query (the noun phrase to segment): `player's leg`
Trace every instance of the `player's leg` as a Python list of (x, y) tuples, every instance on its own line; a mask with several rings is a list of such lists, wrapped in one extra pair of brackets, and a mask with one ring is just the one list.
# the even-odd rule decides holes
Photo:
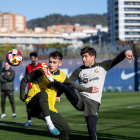
[[(28, 127), (32, 125), (31, 120), (31, 115), (27, 112), (28, 120), (24, 125), (24, 127)], [(25, 109), (27, 110), (27, 108)]]
[(5, 110), (5, 103), (7, 94), (3, 91), (1, 91), (1, 104), (2, 116), (1, 114), (0, 118), (5, 118), (6, 117)]
[(27, 111), (27, 106), (26, 108), (27, 116), (28, 120), (24, 125), (24, 127), (28, 127), (32, 125), (31, 116)]
[(77, 108), (78, 98), (73, 88), (72, 88), (66, 84), (63, 84), (55, 80), (54, 79), (49, 70), (49, 69), (48, 65), (44, 62), (42, 62), (41, 66), (42, 70), (44, 73), (47, 79), (51, 82), (53, 82), (53, 84), (57, 87), (58, 91), (63, 91), (65, 94), (67, 98), (75, 108)]
[(70, 130), (70, 128), (68, 124), (64, 118), (58, 113), (51, 111), (50, 110), (50, 115), (53, 122), (56, 127), (60, 132), (60, 140), (69, 140)]
[(61, 89), (65, 94), (68, 100), (72, 103), (76, 103), (77, 105), (78, 99), (78, 98), (73, 88), (72, 88), (66, 84), (63, 84), (55, 80), (54, 79), (54, 83), (53, 83), (56, 87), (61, 88)]
[[(64, 118), (57, 112), (54, 112), (50, 110), (50, 113), (51, 119), (56, 128), (60, 131), (60, 136), (59, 140), (69, 140), (70, 132), (70, 128), (68, 124)], [(45, 120), (42, 113), (40, 113), (38, 117), (40, 119)]]
[(47, 127), (52, 134), (54, 135), (58, 135), (59, 133), (59, 132), (54, 125), (51, 119), (50, 114), (48, 103), (48, 96), (46, 92), (45, 91), (41, 91), (32, 98), (27, 105), (27, 109), (28, 113), (29, 114), (33, 117), (39, 117), (39, 114), (42, 113), (45, 121), (46, 121)]
[(14, 96), (14, 95), (13, 91), (9, 92), (9, 90), (7, 93), (11, 106), (13, 114), (13, 118), (16, 118), (15, 109)]
[(85, 119), (87, 123), (87, 126), (90, 137), (90, 140), (98, 140), (96, 132), (96, 128), (97, 120), (98, 120), (96, 116), (92, 115), (90, 116), (85, 116)]
[[(63, 91), (65, 95), (69, 101), (76, 109), (81, 110), (82, 110), (83, 106), (83, 103), (81, 97), (80, 99), (80, 95), (78, 96), (77, 94), (80, 94), (78, 92), (76, 93), (76, 91), (68, 85), (66, 84), (61, 83), (55, 80), (54, 81), (53, 83), (58, 89), (59, 90)], [(77, 105), (80, 104), (80, 106)]]

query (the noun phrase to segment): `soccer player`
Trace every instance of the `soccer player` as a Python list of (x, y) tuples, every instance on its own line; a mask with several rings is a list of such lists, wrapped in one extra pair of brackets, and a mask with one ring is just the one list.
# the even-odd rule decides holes
[[(96, 51), (92, 48), (90, 47), (86, 47), (82, 49), (81, 50), (81, 54), (84, 65), (83, 65), (75, 70), (70, 77), (70, 80), (75, 81), (78, 79), (80, 85), (82, 85), (87, 88), (87, 87), (96, 86), (99, 88), (99, 92), (95, 93), (97, 94), (92, 94), (88, 92), (84, 92), (82, 91), (78, 92), (71, 89), (67, 84), (63, 84), (59, 82), (58, 83), (54, 77), (54, 79), (52, 83), (60, 90), (65, 93), (66, 97), (77, 110), (84, 111), (85, 121), (86, 119), (88, 131), (90, 136), (90, 140), (97, 140), (96, 127), (97, 122), (98, 118), (99, 107), (101, 103), (102, 92), (106, 74), (110, 69), (122, 61), (125, 57), (129, 59), (133, 58), (132, 59), (134, 60), (133, 54), (131, 50), (125, 50), (113, 59), (110, 59), (99, 63), (95, 62), (96, 55)], [(60, 103), (60, 98), (58, 98), (58, 99)], [(50, 65), (50, 69), (51, 71), (51, 67)], [(46, 76), (47, 78), (47, 74), (46, 72)], [(60, 96), (61, 92), (60, 94), (57, 96)]]
[[(21, 81), (20, 86), (20, 98), (21, 100), (26, 102), (27, 111), (32, 117), (36, 117), (45, 121), (46, 121), (47, 127), (50, 132), (54, 135), (58, 135), (60, 132), (60, 140), (68, 140), (69, 138), (70, 129), (66, 121), (65, 120), (58, 112), (55, 108), (54, 106), (55, 104), (57, 92), (57, 90), (54, 85), (50, 82), (52, 77), (48, 80), (45, 76), (41, 68), (38, 68), (33, 71), (25, 76)], [(53, 78), (57, 79), (58, 81), (62, 83), (67, 84), (71, 87), (75, 88), (82, 91), (86, 91), (90, 93), (95, 92), (95, 93), (99, 91), (95, 89), (97, 88), (96, 87), (92, 88), (93, 87), (87, 88), (86, 88), (75, 83), (70, 81), (63, 72), (62, 72), (58, 69), (62, 64), (62, 58), (63, 58), (62, 54), (56, 51), (50, 54), (49, 63), (53, 64), (53, 67), (51, 67), (51, 70)], [(32, 82), (32, 86), (29, 91), (28, 95), (25, 95), (25, 88), (28, 82)], [(51, 75), (49, 72), (46, 74)], [(44, 64), (43, 62), (42, 65)]]
[[(29, 74), (31, 72), (35, 69), (41, 67), (41, 63), (38, 62), (38, 54), (36, 52), (32, 52), (28, 55), (30, 56), (31, 64), (27, 65), (25, 72), (25, 75)], [(24, 128), (25, 127), (31, 126), (31, 117), (27, 112), (28, 117), (28, 121), (24, 124)], [(28, 92), (30, 90), (31, 86), (31, 82), (29, 82), (28, 85)]]

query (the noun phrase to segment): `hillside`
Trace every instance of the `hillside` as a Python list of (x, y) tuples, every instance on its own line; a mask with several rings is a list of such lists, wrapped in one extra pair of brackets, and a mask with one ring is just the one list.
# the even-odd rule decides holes
[(47, 16), (43, 18), (39, 18), (31, 20), (27, 22), (27, 28), (31, 28), (38, 27), (46, 28), (48, 26), (55, 25), (59, 25), (63, 24), (65, 25), (69, 24), (74, 25), (75, 23), (79, 23), (80, 25), (84, 25), (95, 26), (97, 24), (103, 24), (101, 25), (106, 26), (107, 24), (107, 14), (100, 15), (98, 14), (93, 14), (81, 15), (71, 16), (65, 15), (63, 16), (59, 14), (54, 14)]

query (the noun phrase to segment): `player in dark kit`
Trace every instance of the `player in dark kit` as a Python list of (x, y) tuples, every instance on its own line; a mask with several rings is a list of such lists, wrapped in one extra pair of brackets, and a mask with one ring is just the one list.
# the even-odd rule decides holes
[(70, 80), (75, 81), (78, 79), (80, 85), (81, 85), (87, 88), (89, 87), (96, 86), (99, 88), (99, 92), (95, 94), (90, 94), (92, 93), (80, 91), (78, 92), (74, 90), (66, 84), (62, 84), (62, 83), (56, 81), (56, 79), (52, 82), (58, 89), (59, 91), (63, 91), (57, 96), (59, 96), (64, 92), (67, 98), (76, 109), (80, 111), (84, 111), (85, 121), (86, 119), (89, 134), (90, 136), (90, 140), (97, 140), (96, 127), (97, 122), (98, 118), (99, 107), (101, 103), (102, 92), (106, 74), (110, 69), (122, 61), (125, 57), (129, 59), (134, 59), (133, 54), (131, 50), (125, 50), (113, 59), (108, 60), (98, 63), (95, 62), (96, 55), (96, 51), (92, 48), (90, 47), (86, 47), (81, 50), (81, 54), (84, 65), (83, 65), (75, 70), (70, 77)]
[[(49, 80), (46, 78), (42, 70), (43, 68), (43, 71), (46, 63), (42, 63), (42, 69), (40, 68), (36, 69), (27, 75), (21, 80), (20, 89), (20, 98), (21, 100), (26, 102), (27, 111), (30, 116), (35, 117), (36, 117), (45, 121), (46, 121), (47, 127), (50, 132), (54, 135), (58, 135), (60, 132), (60, 140), (67, 140), (69, 139), (70, 129), (66, 121), (65, 120), (58, 112), (55, 108), (55, 104), (57, 92), (57, 88), (53, 85), (51, 80), (55, 78), (58, 81), (62, 83), (67, 84), (71, 87), (83, 91), (85, 91), (90, 93), (95, 92), (96, 94), (96, 88), (91, 88), (93, 87), (86, 88), (75, 83), (70, 81), (63, 72), (62, 72), (58, 69), (62, 64), (62, 58), (63, 58), (62, 54), (56, 51), (50, 54), (49, 63), (51, 67), (52, 76), (48, 70), (47, 74), (49, 75)], [(28, 95), (25, 95), (25, 88), (28, 82), (32, 82), (32, 86), (29, 91)]]
[(11, 104), (13, 114), (13, 118), (16, 118), (15, 110), (14, 95), (14, 84), (15, 72), (8, 63), (9, 62), (5, 61), (4, 66), (4, 67), (0, 73), (1, 90), (1, 104), (2, 116), (1, 114), (0, 118), (4, 118), (6, 117), (5, 110), (6, 97), (8, 96), (9, 99)]
[[(41, 63), (38, 62), (38, 54), (36, 52), (32, 52), (28, 55), (30, 56), (31, 64), (27, 65), (25, 72), (25, 75), (29, 74), (31, 72), (35, 69), (41, 67)], [(27, 112), (28, 117), (28, 121), (24, 124), (24, 128), (25, 127), (31, 126), (31, 117)], [(28, 85), (28, 92), (30, 90), (31, 86), (31, 82), (29, 82)]]

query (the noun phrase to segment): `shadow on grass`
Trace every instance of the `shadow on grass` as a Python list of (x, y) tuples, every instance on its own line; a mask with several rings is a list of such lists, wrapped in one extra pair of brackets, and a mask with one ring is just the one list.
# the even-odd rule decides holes
[[(59, 136), (54, 136), (50, 134), (47, 130), (45, 131), (46, 130), (36, 130), (32, 128), (36, 128), (37, 127), (35, 126), (32, 127), (32, 126), (28, 129), (23, 127), (23, 124), (21, 123), (10, 122), (0, 121), (0, 130), (6, 130), (4, 131), (14, 132), (23, 133), (27, 135), (33, 135), (44, 136), (52, 138), (54, 138), (54, 137), (59, 139)], [(108, 134), (98, 133), (97, 132), (98, 136), (98, 140), (139, 140), (139, 138), (133, 137), (129, 137), (117, 135)], [(88, 132), (83, 131), (71, 130), (70, 139), (71, 140), (89, 140)], [(40, 126), (41, 127), (40, 128), (44, 129), (45, 126)], [(37, 128), (39, 128), (39, 127), (38, 125)]]
[[(40, 126), (32, 126), (28, 128), (30, 129), (24, 128), (22, 123), (8, 122), (4, 121), (0, 121), (0, 130), (4, 130), (10, 132), (23, 133), (27, 135), (31, 135), (46, 136), (47, 138), (51, 137), (49, 138), (58, 138), (59, 140), (59, 136), (54, 136), (50, 134), (47, 130), (47, 127), (45, 132), (45, 130), (36, 130), (33, 128), (40, 128), (45, 129), (43, 128), (47, 126), (45, 126), (41, 127), (43, 126), (38, 127)], [(85, 132), (81, 131), (72, 131), (70, 135), (70, 140), (87, 140), (88, 138), (88, 136), (85, 136)]]
[(98, 137), (98, 140), (140, 140), (140, 138), (132, 137), (123, 136), (119, 135), (105, 134), (101, 133), (97, 133)]

